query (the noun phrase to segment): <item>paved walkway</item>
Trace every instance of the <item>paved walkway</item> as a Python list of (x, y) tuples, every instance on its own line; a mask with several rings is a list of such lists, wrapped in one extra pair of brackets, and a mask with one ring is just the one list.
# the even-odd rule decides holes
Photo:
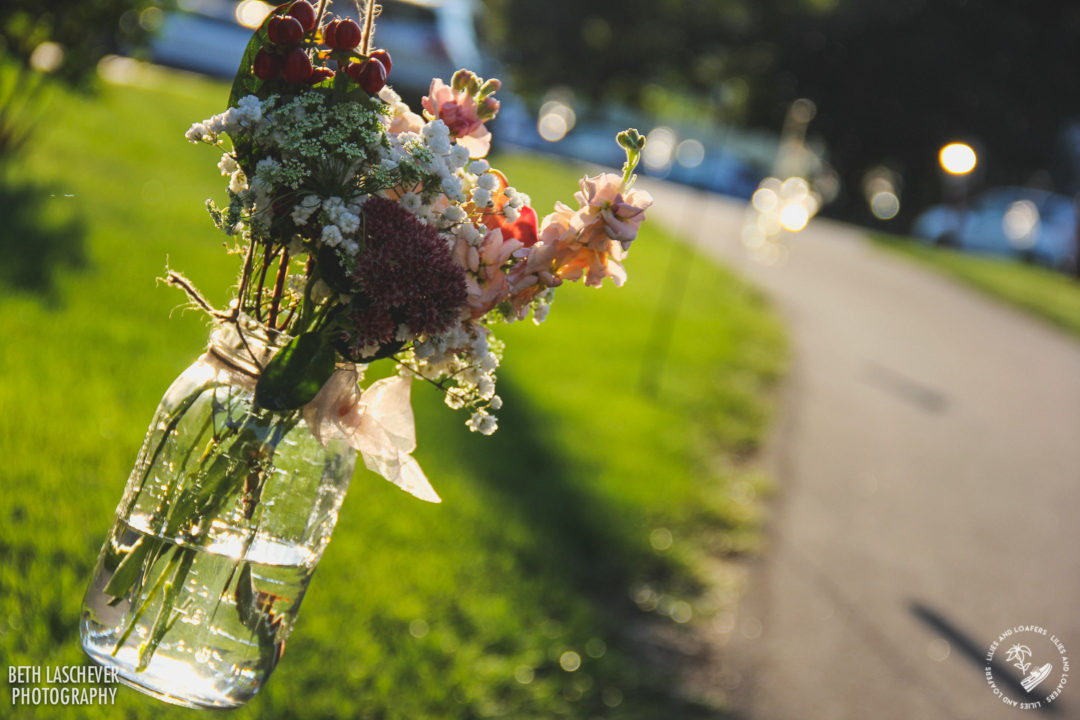
[[(767, 292), (787, 318), (794, 347), (794, 362), (775, 445), (779, 492), (773, 502), (768, 545), (740, 611), (734, 663), (746, 669), (737, 697), (741, 716), (750, 720), (1016, 719), (1031, 716), (996, 699), (984, 676), (986, 650), (1005, 628), (1038, 624), (1058, 636), (1080, 664), (1080, 344), (1034, 319), (874, 247), (850, 226), (819, 220), (788, 240), (789, 260), (776, 268), (750, 263), (737, 242), (744, 209), (739, 203), (642, 181), (658, 200), (651, 217), (679, 229), (710, 255), (738, 269)], [(1074, 678), (1044, 716), (1080, 718), (1080, 670), (1072, 670)], [(1054, 678), (1060, 674), (1060, 660), (1030, 641), (1036, 666), (1055, 659)], [(997, 675), (1009, 666), (999, 650)]]

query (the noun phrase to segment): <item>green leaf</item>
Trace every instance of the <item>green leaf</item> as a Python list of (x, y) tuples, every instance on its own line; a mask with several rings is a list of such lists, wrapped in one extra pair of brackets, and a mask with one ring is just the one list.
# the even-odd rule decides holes
[(236, 607), (242, 624), (254, 633), (263, 618), (257, 608), (250, 564), (245, 562), (236, 583), (235, 592)]
[(322, 280), (333, 290), (339, 293), (351, 294), (356, 292), (356, 286), (343, 265), (337, 249), (324, 244), (319, 250), (317, 256), (318, 269)]
[(170, 565), (171, 569), (177, 557), (181, 558), (175, 569), (175, 575), (164, 584), (162, 603), (148, 637), (139, 647), (139, 654), (136, 672), (142, 672), (147, 668), (162, 639), (183, 613), (176, 605), (176, 601), (185, 584), (189, 573), (198, 551), (192, 548), (182, 548), (177, 545), (177, 553)]
[(319, 333), (304, 333), (291, 340), (268, 364), (261, 374), (255, 389), (255, 401), (263, 408), (274, 411), (285, 411), (299, 408), (311, 401), (335, 370), (335, 350)]
[(145, 561), (149, 552), (159, 541), (149, 536), (140, 536), (135, 545), (128, 551), (119, 564), (104, 591), (115, 600), (119, 600), (131, 590), (144, 567)]
[(255, 57), (260, 50), (269, 43), (267, 28), (269, 21), (274, 17), (283, 13), (282, 8), (278, 8), (267, 15), (262, 24), (253, 34), (247, 45), (233, 82), (228, 100), (228, 106), (233, 107), (241, 98), (251, 94), (257, 95), (263, 84), (262, 80), (254, 75), (252, 68)]
[(252, 428), (242, 427), (228, 443), (218, 443), (212, 456), (213, 460), (204, 469), (200, 468), (193, 474), (191, 483), (169, 509), (164, 531), (168, 538), (181, 531), (187, 533), (197, 526), (201, 528), (199, 532), (207, 532), (202, 521), (214, 515), (214, 509), (221, 506), (225, 500), (240, 491), (249, 470), (249, 464), (258, 458), (262, 445), (258, 436)]

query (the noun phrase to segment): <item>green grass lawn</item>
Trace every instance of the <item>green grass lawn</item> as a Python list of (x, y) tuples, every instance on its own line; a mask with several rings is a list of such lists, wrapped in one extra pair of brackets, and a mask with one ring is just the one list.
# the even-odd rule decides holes
[(975, 255), (945, 248), (930, 247), (911, 239), (874, 232), (871, 236), (879, 246), (887, 248), (962, 281), (984, 292), (1039, 316), (1080, 339), (1080, 280), (1034, 265), (1006, 258)]
[[(716, 594), (703, 594), (702, 557), (754, 549), (763, 479), (745, 460), (758, 446), (770, 415), (770, 390), (784, 369), (785, 341), (779, 321), (757, 293), (672, 240), (655, 225), (646, 225), (627, 263), (631, 279), (623, 289), (561, 288), (546, 325), (520, 324), (499, 329), (508, 349), (500, 376), (500, 431), (490, 439), (470, 433), (429, 387), (415, 387), (420, 462), (445, 501), (438, 507), (417, 501), (369, 472), (358, 472), (281, 664), (263, 692), (231, 717), (362, 718), (640, 718), (708, 716), (708, 709), (678, 696), (656, 659), (635, 640), (644, 621), (689, 629), (717, 610)], [(215, 302), (223, 305), (238, 266), (203, 210), (203, 199), (224, 194), (214, 150), (182, 139), (188, 125), (217, 111), (227, 94), (224, 86), (170, 73), (159, 88), (106, 86), (96, 98), (61, 95), (38, 133), (24, 171), (7, 179), (58, 188), (39, 200), (42, 226), (85, 230), (85, 267), (60, 271), (54, 294), (0, 288), (0, 666), (85, 663), (76, 632), (82, 594), (153, 409), (171, 380), (202, 351), (208, 330), (203, 316), (177, 310), (185, 298), (154, 281), (167, 265), (183, 271)], [(540, 212), (575, 190), (575, 169), (530, 159), (499, 158), (515, 187), (530, 191)], [(123, 687), (116, 708), (67, 708), (13, 713), (18, 717), (192, 717)], [(686, 290), (678, 306), (663, 289), (670, 273)], [(571, 673), (559, 664), (565, 652), (577, 653), (581, 666)], [(656, 329), (672, 329), (662, 365), (654, 362), (665, 335)], [(5, 685), (0, 715), (8, 715), (10, 693)]]

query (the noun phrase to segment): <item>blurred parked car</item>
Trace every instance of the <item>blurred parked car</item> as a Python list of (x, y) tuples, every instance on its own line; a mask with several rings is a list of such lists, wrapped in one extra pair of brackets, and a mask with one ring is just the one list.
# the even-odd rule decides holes
[(1076, 204), (1070, 198), (1046, 191), (1017, 187), (1005, 187), (987, 191), (965, 205), (940, 205), (930, 207), (917, 217), (912, 228), (912, 234), (928, 243), (970, 251), (1025, 258), (1059, 270), (1075, 273), (1078, 262), (1078, 213)]
[(721, 147), (715, 146), (708, 149), (702, 161), (693, 167), (687, 167), (674, 163), (667, 177), (670, 181), (692, 186), (731, 197), (749, 200), (766, 174), (736, 154)]
[[(470, 0), (384, 0), (376, 29), (375, 45), (389, 51), (395, 63), (389, 83), (414, 105), (428, 89), (432, 78), (440, 77), (448, 82), (455, 69), (467, 67), (483, 74), (486, 69), (476, 41)], [(256, 21), (273, 6), (252, 0), (178, 0), (177, 10), (166, 13), (151, 46), (151, 59), (157, 63), (223, 78), (234, 77), (252, 32), (241, 20)], [(338, 16), (350, 16), (358, 20), (356, 7), (350, 3), (340, 2), (333, 9)]]
[(150, 59), (157, 64), (178, 68), (221, 78), (232, 78), (236, 72), (253, 30), (238, 23), (236, 15), (237, 3), (226, 0), (179, 0), (177, 10), (165, 13), (150, 46)]

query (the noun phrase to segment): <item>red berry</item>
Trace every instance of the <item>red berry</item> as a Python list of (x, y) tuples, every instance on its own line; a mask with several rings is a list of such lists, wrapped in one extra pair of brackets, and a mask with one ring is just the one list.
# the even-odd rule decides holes
[(309, 79), (310, 84), (315, 84), (334, 77), (334, 71), (327, 67), (323, 66), (314, 67), (311, 77)]
[(366, 91), (371, 94), (375, 94), (386, 85), (386, 74), (385, 67), (378, 61), (369, 59), (362, 62), (353, 62), (346, 69), (347, 74)]
[(294, 45), (300, 42), (304, 34), (304, 30), (299, 20), (293, 17), (285, 15), (286, 16), (276, 16), (269, 21), (267, 28), (269, 39), (276, 44), (281, 45)]
[(289, 15), (297, 19), (301, 24), (305, 34), (311, 31), (315, 28), (316, 20), (316, 12), (313, 6), (305, 0), (299, 0), (292, 5), (288, 12)]
[(286, 82), (297, 84), (307, 82), (311, 77), (313, 70), (311, 62), (306, 52), (299, 48), (294, 48), (284, 55), (284, 62), (283, 77)]
[(282, 60), (280, 56), (270, 52), (265, 48), (259, 50), (253, 61), (253, 71), (256, 76), (263, 80), (270, 80), (275, 79), (280, 76), (282, 69)]
[(334, 42), (329, 46), (336, 49), (343, 49), (350, 50), (355, 48), (360, 42), (362, 38), (362, 32), (358, 24), (350, 19), (345, 19), (340, 21), (333, 35)]
[(370, 58), (380, 62), (383, 66), (388, 76), (392, 68), (392, 62), (390, 54), (384, 49), (377, 49), (370, 53)]
[(327, 46), (332, 48), (336, 47), (336, 30), (340, 23), (340, 20), (334, 20), (323, 27), (322, 31), (323, 37), (323, 43)]

